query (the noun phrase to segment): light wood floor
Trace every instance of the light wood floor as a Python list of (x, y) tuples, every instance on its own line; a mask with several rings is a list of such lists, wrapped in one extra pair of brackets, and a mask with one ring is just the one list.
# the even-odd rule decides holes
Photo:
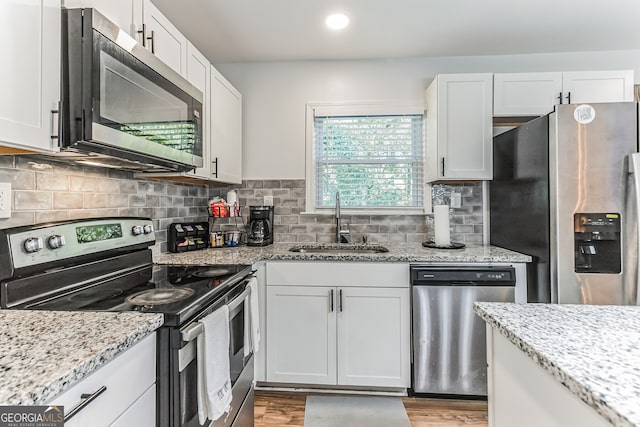
[[(487, 403), (483, 401), (471, 401), (440, 399), (432, 399), (409, 397), (404, 397), (403, 401), (412, 427), (487, 427)], [(307, 393), (256, 391), (254, 408), (255, 422), (254, 427), (293, 426), (303, 427), (304, 423), (304, 410)]]

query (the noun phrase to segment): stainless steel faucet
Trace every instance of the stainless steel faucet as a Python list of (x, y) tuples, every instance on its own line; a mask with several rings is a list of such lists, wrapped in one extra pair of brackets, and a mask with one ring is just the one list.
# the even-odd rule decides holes
[(340, 209), (340, 197), (339, 192), (336, 192), (335, 212), (336, 228), (336, 243), (351, 243), (351, 237), (348, 223), (345, 228), (343, 229), (341, 222)]

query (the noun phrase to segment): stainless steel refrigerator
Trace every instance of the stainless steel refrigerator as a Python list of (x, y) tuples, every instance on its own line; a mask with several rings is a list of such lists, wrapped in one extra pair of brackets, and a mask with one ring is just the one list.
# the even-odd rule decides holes
[(638, 107), (636, 103), (610, 103), (606, 104), (558, 105), (553, 113), (536, 119), (495, 137), (493, 151), (494, 179), (489, 183), (490, 217), (490, 244), (531, 255), (535, 261), (528, 266), (528, 302), (545, 302), (597, 304), (636, 304), (638, 273), (638, 174), (633, 174), (640, 166), (638, 151)]

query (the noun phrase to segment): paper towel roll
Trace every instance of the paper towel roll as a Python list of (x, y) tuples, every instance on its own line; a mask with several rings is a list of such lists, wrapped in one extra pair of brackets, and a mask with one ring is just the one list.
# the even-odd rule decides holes
[(451, 243), (450, 236), (449, 213), (449, 205), (434, 205), (434, 217), (435, 239), (434, 243), (438, 246), (449, 246)]

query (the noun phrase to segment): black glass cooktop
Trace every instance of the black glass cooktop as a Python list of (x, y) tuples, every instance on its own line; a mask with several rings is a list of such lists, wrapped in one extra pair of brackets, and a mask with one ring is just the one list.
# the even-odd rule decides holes
[[(69, 311), (85, 310), (90, 311), (134, 311), (154, 313), (164, 313), (166, 326), (177, 326), (221, 298), (231, 298), (235, 295), (234, 288), (241, 283), (243, 278), (251, 274), (251, 267), (247, 265), (183, 266), (161, 266), (155, 265), (143, 281), (122, 281), (101, 283), (30, 305), (24, 308)], [(238, 294), (243, 290), (238, 289)]]

